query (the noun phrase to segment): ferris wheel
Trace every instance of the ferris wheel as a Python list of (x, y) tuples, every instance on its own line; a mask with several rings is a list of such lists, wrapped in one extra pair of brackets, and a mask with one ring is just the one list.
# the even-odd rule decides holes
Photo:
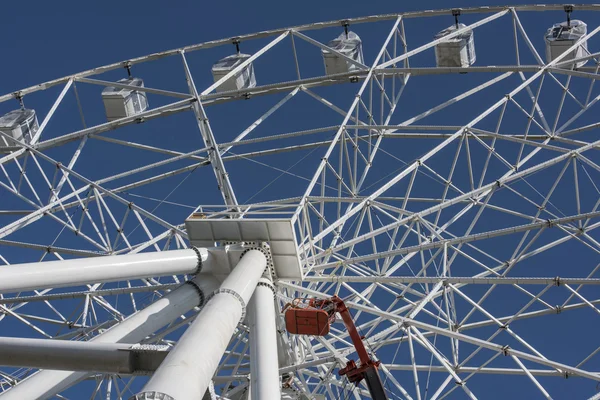
[(418, 11), (321, 22), (210, 41), (114, 63), (30, 87), (0, 97), (0, 399), (310, 399), (579, 398), (600, 399), (600, 271), (600, 150), (598, 102), (600, 5), (531, 5)]

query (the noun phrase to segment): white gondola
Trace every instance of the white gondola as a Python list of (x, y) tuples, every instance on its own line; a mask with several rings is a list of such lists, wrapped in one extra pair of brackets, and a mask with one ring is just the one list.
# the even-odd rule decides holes
[[(587, 25), (583, 22), (579, 20), (572, 20), (569, 22), (564, 22), (555, 24), (547, 30), (545, 35), (546, 51), (546, 60), (548, 63), (554, 60), (570, 48), (587, 33)], [(588, 55), (587, 48), (587, 40), (583, 42), (562, 59), (560, 62), (568, 61)], [(575, 64), (575, 68), (579, 68), (587, 63), (586, 59)], [(566, 65), (565, 68), (570, 69), (572, 65)]]
[[(107, 120), (110, 121), (134, 115), (145, 111), (148, 107), (147, 97), (145, 92), (125, 88), (111, 87), (106, 87), (102, 92), (102, 97), (105, 109)], [(118, 80), (117, 83), (131, 86), (144, 87), (144, 83), (142, 79), (133, 77)]]
[[(38, 122), (35, 111), (30, 109), (20, 109), (11, 111), (0, 118), (0, 131), (16, 140), (27, 144), (31, 144), (32, 140), (39, 128)], [(3, 135), (0, 139), (0, 147), (10, 147), (17, 145)]]
[[(350, 30), (347, 35), (344, 33), (329, 42), (327, 46), (336, 51), (359, 63), (364, 64), (364, 60), (362, 46), (362, 42), (359, 36)], [(323, 49), (322, 53), (324, 61), (326, 73), (328, 75), (351, 72), (360, 70), (360, 67), (339, 56), (332, 52)]]
[[(474, 34), (472, 30), (468, 29), (462, 33), (435, 46), (436, 65), (439, 67), (468, 67), (474, 64), (476, 60), (476, 56), (474, 42)], [(443, 30), (435, 35), (434, 39), (437, 40), (453, 33), (459, 29), (466, 28), (465, 24), (460, 23), (457, 25), (453, 25)]]
[[(256, 87), (256, 81), (253, 64), (249, 63), (220, 85), (216, 90), (218, 92), (232, 91)], [(251, 55), (240, 53), (239, 53), (223, 58), (213, 65), (212, 70), (213, 78), (215, 83), (232, 71), (249, 58)]]

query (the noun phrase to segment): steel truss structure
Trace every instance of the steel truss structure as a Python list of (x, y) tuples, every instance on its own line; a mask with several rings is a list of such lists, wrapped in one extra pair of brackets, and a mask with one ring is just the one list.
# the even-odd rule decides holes
[[(561, 56), (548, 63), (539, 51), (542, 32), (532, 32), (526, 24), (538, 18), (563, 19), (563, 5), (461, 8), (461, 19), (474, 33), (500, 31), (500, 35), (477, 36), (478, 64), (467, 68), (435, 67), (432, 48), (450, 38), (411, 37), (411, 24), (451, 25), (452, 10), (409, 12), (303, 25), (196, 44), (99, 67), (0, 96), (7, 108), (18, 97), (46, 112), (31, 144), (11, 140), (0, 156), (0, 271), (0, 399), (86, 398), (247, 399), (323, 399), (370, 398), (365, 385), (351, 386), (336, 371), (357, 355), (342, 324), (334, 324), (326, 338), (287, 335), (279, 310), (297, 297), (343, 297), (373, 357), (381, 361), (380, 372), (390, 399), (495, 398), (509, 392), (522, 398), (578, 396), (599, 399), (600, 349), (597, 337), (600, 309), (600, 166), (597, 103), (600, 99), (598, 27), (592, 24), (600, 5), (574, 5), (576, 16), (588, 22), (587, 44), (590, 54), (572, 61)], [(275, 240), (215, 237), (212, 243), (197, 243), (183, 223), (190, 214), (202, 224), (255, 221), (284, 220), (291, 223), (300, 268), (296, 277), (280, 273)], [(132, 88), (149, 94), (151, 108), (133, 116), (102, 123), (98, 88), (131, 86), (113, 82), (124, 66), (144, 76), (148, 87)], [(218, 82), (208, 84), (206, 60), (231, 49), (234, 42), (253, 55)], [(347, 24), (364, 38), (365, 65), (324, 45)], [(226, 93), (214, 90), (252, 61), (259, 86)], [(323, 76), (321, 49), (331, 51), (358, 67), (354, 72)], [(162, 89), (152, 86), (153, 72), (174, 82)]]

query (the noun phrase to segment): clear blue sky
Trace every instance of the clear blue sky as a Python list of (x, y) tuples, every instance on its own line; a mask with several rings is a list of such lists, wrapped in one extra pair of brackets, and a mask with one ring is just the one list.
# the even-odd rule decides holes
[[(264, 30), (319, 21), (338, 20), (349, 17), (417, 10), (480, 5), (480, 2), (466, 1), (447, 2), (352, 1), (343, 2), (315, 0), (291, 2), (273, 1), (251, 2), (165, 1), (107, 1), (90, 2), (72, 1), (50, 2), (12, 2), (3, 4), (3, 20), (0, 26), (3, 56), (0, 95), (45, 81), (98, 66), (180, 46)], [(567, 350), (561, 350), (561, 340), (572, 334), (586, 343), (585, 348), (572, 343), (578, 361), (597, 335), (597, 328), (577, 331), (568, 323), (581, 327), (581, 318), (587, 318), (591, 314), (574, 312), (560, 320), (545, 319), (541, 322), (523, 322), (518, 332), (541, 348), (542, 352), (549, 351), (571, 361)], [(403, 116), (411, 116), (481, 82), (480, 77), (460, 76), (448, 81), (432, 79), (410, 93), (414, 101), (403, 105), (398, 112)], [(471, 389), (482, 398), (504, 399), (510, 396), (514, 398), (539, 398), (539, 393), (525, 378), (501, 380), (493, 376), (477, 381)], [(539, 378), (556, 398), (577, 398), (594, 392), (592, 381)], [(537, 48), (543, 52), (542, 37), (549, 24), (563, 20), (562, 12), (550, 15), (522, 16)], [(496, 35), (512, 35), (512, 31), (495, 31), (489, 28), (476, 36), (478, 60), (492, 60), (489, 64), (510, 64), (514, 61), (494, 59), (495, 47), (485, 45)], [(240, 123), (226, 111), (210, 115), (223, 128), (229, 126), (236, 130), (248, 124), (245, 118), (274, 103), (260, 99), (259, 108), (240, 111)], [(435, 32), (452, 23), (450, 15), (447, 19), (432, 19), (433, 23), (411, 24), (408, 39), (422, 37), (421, 42), (429, 40)], [(251, 197), (258, 190), (242, 178), (248, 165), (232, 164), (232, 178), (242, 201)], [(185, 91), (184, 82), (172, 83), (168, 76), (155, 75), (150, 86)], [(416, 142), (415, 147), (395, 149), (397, 155), (406, 160), (413, 160), (427, 148)], [(570, 260), (566, 253), (558, 253), (551, 257), (540, 257), (537, 266), (553, 261), (565, 265)], [(194, 205), (207, 197), (190, 197), (180, 191), (171, 199)], [(181, 151), (189, 151), (189, 143), (174, 135), (169, 138), (169, 144)], [(450, 94), (446, 93), (429, 102), (420, 97), (424, 93), (435, 95), (440, 87), (452, 89)], [(488, 106), (506, 92), (506, 87), (498, 87), (483, 103)], [(295, 171), (309, 177), (316, 165), (316, 159)], [(482, 107), (478, 100), (468, 100), (462, 112), (471, 117), (475, 116), (468, 107)], [(278, 131), (275, 125), (265, 125), (269, 134), (293, 131), (293, 127), (288, 126)], [(13, 262), (24, 261), (14, 248), (4, 249)], [(257, 69), (257, 78), (268, 82), (269, 69)], [(586, 17), (576, 15), (595, 27), (600, 19), (597, 15)], [(498, 300), (492, 308), (496, 315), (503, 315), (503, 300)], [(582, 263), (598, 263), (597, 254), (584, 256)], [(563, 274), (560, 270), (542, 271), (535, 272), (542, 276)], [(104, 115), (100, 112), (90, 116), (92, 121), (101, 123)], [(293, 192), (295, 183), (281, 183), (280, 188)], [(364, 49), (368, 64), (372, 61), (374, 49)], [(46, 96), (40, 119), (55, 93)], [(138, 192), (162, 198), (162, 194), (142, 189)], [(164, 211), (165, 215), (178, 212), (183, 218), (189, 210)], [(214, 59), (196, 61), (208, 69)], [(355, 30), (369, 37), (365, 24)], [(87, 171), (92, 176), (97, 172), (90, 161)], [(279, 174), (271, 171), (271, 175), (265, 175), (265, 183)], [(51, 128), (80, 129), (66, 124)], [(2, 113), (16, 106), (0, 105)], [(462, 398), (463, 392), (455, 391), (451, 398)], [(505, 2), (493, 0), (486, 5), (501, 5)], [(520, 298), (517, 304), (508, 300), (508, 306), (525, 304)], [(407, 362), (407, 347), (403, 347), (403, 360)], [(204, 178), (213, 179), (209, 171), (204, 171)], [(12, 336), (23, 328), (16, 324)], [(72, 399), (84, 398), (71, 391)], [(220, 200), (212, 191), (212, 203)], [(599, 326), (596, 319), (589, 324), (595, 328)], [(111, 74), (111, 79), (118, 79), (122, 74)], [(154, 203), (139, 203), (150, 209)], [(274, 116), (274, 124), (285, 121)], [(447, 123), (439, 118), (428, 122)], [(443, 115), (460, 120), (460, 115)], [(534, 63), (530, 56), (522, 63)], [(467, 16), (465, 20), (474, 20), (480, 17)], [(514, 367), (514, 363), (506, 361), (505, 366)], [(399, 375), (412, 381), (409, 374)], [(120, 160), (134, 164), (137, 160)], [(511, 80), (511, 87), (516, 86), (516, 80)], [(294, 155), (291, 164), (300, 158)], [(0, 328), (0, 334), (10, 334)], [(587, 122), (595, 121), (592, 114)], [(594, 366), (600, 369), (597, 359)], [(574, 246), (571, 251), (580, 251)]]
[(15, 17), (4, 18), (0, 31), (4, 39), (2, 51), (10, 61), (3, 63), (3, 74), (12, 78), (0, 82), (0, 89), (2, 93), (70, 73), (157, 51), (210, 40), (263, 30), (312, 22), (403, 11), (479, 5), (505, 5), (504, 1), (479, 2), (460, 0), (453, 2), (431, 1), (406, 2), (386, 1), (323, 1), (313, 0), (294, 2), (271, 1), (205, 2), (183, 0), (166, 3), (159, 1), (119, 1), (111, 0), (87, 3), (68, 0), (57, 2), (8, 2), (3, 5), (3, 15)]

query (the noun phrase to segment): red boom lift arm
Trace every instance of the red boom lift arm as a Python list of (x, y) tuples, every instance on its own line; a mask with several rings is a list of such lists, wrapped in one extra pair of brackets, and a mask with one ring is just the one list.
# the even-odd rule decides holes
[(340, 369), (339, 375), (347, 377), (349, 381), (357, 385), (364, 379), (372, 398), (376, 400), (388, 400), (378, 372), (379, 361), (373, 361), (367, 352), (361, 337), (358, 332), (348, 309), (341, 298), (334, 296), (330, 299), (310, 299), (307, 307), (303, 308), (292, 304), (286, 311), (285, 317), (288, 333), (321, 336), (325, 336), (329, 331), (329, 325), (335, 318), (335, 313), (339, 313), (350, 336), (360, 360), (361, 365), (357, 366), (354, 360), (349, 360), (344, 368)]

